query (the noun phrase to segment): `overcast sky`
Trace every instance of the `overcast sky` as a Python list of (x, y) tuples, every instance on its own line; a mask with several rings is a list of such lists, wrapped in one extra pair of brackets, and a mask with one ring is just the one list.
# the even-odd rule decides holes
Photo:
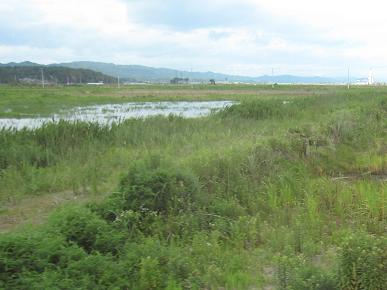
[(111, 62), (119, 64), (136, 64), (199, 71), (210, 71), (253, 76), (270, 73), (273, 67), (275, 74), (287, 74), (333, 76), (345, 76), (350, 65), (352, 75), (367, 76), (369, 69), (373, 68), (376, 77), (387, 77), (387, 2), (382, 0), (353, 1), (345, 0), (189, 0), (182, 1), (170, 0), (0, 0), (0, 63), (27, 60), (42, 63), (62, 62), (84, 60)]

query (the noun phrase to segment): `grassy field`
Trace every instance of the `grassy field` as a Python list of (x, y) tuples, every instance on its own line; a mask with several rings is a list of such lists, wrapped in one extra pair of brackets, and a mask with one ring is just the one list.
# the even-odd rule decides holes
[[(94, 104), (117, 103), (132, 101), (166, 101), (189, 100), (242, 100), (254, 98), (282, 98), (321, 95), (333, 95), (346, 93), (346, 87), (331, 86), (279, 86), (274, 89), (269, 86), (262, 86), (244, 85), (218, 85), (214, 86), (204, 85), (139, 85), (123, 86), (120, 88), (104, 86), (76, 86), (50, 87), (42, 88), (38, 86), (21, 86), (17, 87), (4, 85), (0, 86), (0, 117), (22, 117), (38, 114), (44, 116), (77, 106), (82, 106)], [(367, 93), (376, 94), (384, 89), (375, 88)]]
[(231, 85), (201, 86), (144, 85), (140, 86), (106, 87), (53, 87), (49, 88), (0, 86), (0, 117), (20, 117), (28, 115), (48, 115), (74, 106), (132, 101), (187, 100), (236, 100), (242, 102), (212, 116), (196, 119), (186, 119), (171, 116), (132, 120), (111, 127), (85, 123), (67, 123), (49, 124), (32, 131), (0, 130), (0, 231), (0, 289), (322, 289), (387, 289), (387, 215), (387, 87), (354, 87), (349, 90), (339, 86), (276, 86)]

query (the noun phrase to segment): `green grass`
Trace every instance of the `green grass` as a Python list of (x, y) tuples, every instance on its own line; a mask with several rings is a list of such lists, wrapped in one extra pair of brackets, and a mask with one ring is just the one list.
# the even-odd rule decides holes
[[(269, 99), (276, 98), (289, 100), (295, 97), (322, 95), (342, 95), (344, 96), (349, 94), (345, 87), (331, 86), (291, 86), (287, 85), (275, 87), (273, 90), (270, 86), (260, 85), (256, 86), (250, 85), (217, 85), (213, 86), (205, 85), (135, 85), (123, 86), (120, 88), (105, 86), (101, 87), (87, 86), (54, 86), (43, 88), (36, 86), (16, 86), (0, 85), (0, 117), (19, 117), (35, 115), (45, 116), (77, 106), (84, 106), (94, 104), (119, 103), (133, 101), (166, 101), (189, 100), (246, 100), (258, 98)], [(384, 89), (375, 87), (370, 90), (369, 88), (357, 88), (352, 90), (351, 95), (354, 94), (364, 93), (369, 96), (373, 96), (386, 93)]]
[[(72, 87), (47, 89), (0, 87), (0, 104), (13, 108), (13, 115), (52, 113), (63, 107), (98, 103), (140, 100), (205, 100), (222, 99), (239, 100), (241, 104), (205, 118), (154, 117), (143, 120), (131, 120), (110, 127), (93, 124), (59, 122), (31, 131), (0, 130), (0, 199), (3, 205), (0, 217), (12, 217), (18, 204), (25, 213), (29, 203), (44, 210), (48, 196), (71, 192), (83, 200), (79, 206), (70, 201), (46, 219), (38, 218), (39, 210), (19, 220), (20, 227), (8, 226), (0, 239), (0, 288), (13, 289), (107, 289), (256, 289), (386, 289), (384, 274), (387, 266), (386, 248), (387, 112), (387, 87), (365, 87), (351, 88), (327, 86), (280, 86), (273, 89), (267, 86), (238, 85), (234, 86), (166, 86), (115, 87)], [(28, 230), (23, 224), (34, 223), (37, 218), (41, 224)], [(43, 106), (36, 104), (40, 98)]]

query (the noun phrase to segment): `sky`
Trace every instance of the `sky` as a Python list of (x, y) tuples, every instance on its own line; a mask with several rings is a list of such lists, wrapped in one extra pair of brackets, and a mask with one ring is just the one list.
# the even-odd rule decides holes
[(366, 77), (371, 68), (376, 79), (387, 77), (387, 1), (377, 0), (360, 1), (334, 0), (184, 0), (0, 0), (0, 63), (23, 61), (27, 60), (43, 64), (84, 60), (108, 62), (119, 64), (134, 64), (197, 71), (212, 71), (236, 75), (257, 76), (265, 74), (285, 74), (325, 76), (346, 76), (349, 67), (351, 75)]

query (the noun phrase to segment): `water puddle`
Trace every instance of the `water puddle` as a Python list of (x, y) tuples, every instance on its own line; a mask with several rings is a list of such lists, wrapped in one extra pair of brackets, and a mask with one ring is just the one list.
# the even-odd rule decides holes
[(80, 121), (91, 122), (96, 122), (102, 125), (108, 125), (114, 123), (119, 123), (127, 119), (134, 118), (143, 118), (160, 115), (165, 116), (173, 115), (190, 118), (202, 117), (236, 103), (232, 101), (212, 101), (190, 102), (179, 102), (132, 102), (120, 104), (112, 104), (96, 105), (83, 107), (79, 107), (47, 117), (13, 118), (0, 118), (0, 128), (13, 128), (19, 130), (24, 128), (31, 129), (41, 127), (44, 123), (57, 122), (60, 120), (64, 120), (72, 122)]

